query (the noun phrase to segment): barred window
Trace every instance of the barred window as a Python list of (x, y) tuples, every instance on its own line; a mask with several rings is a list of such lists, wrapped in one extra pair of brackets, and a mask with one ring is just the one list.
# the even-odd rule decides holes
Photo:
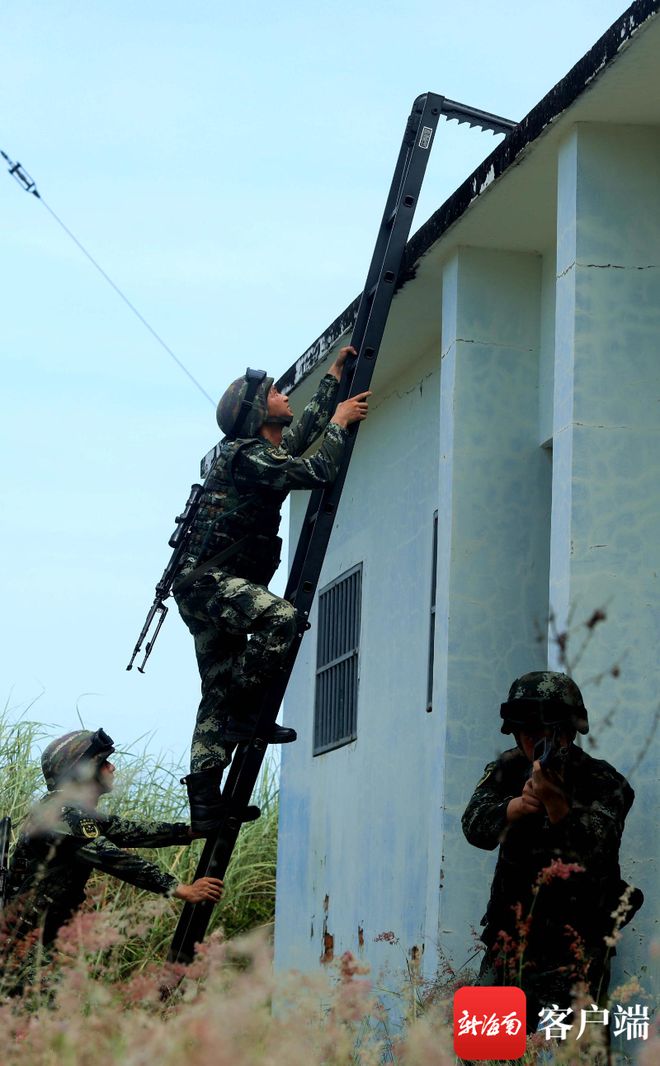
[(432, 558), (431, 581), (431, 593), (428, 664), (427, 687), (427, 712), (432, 712), (432, 704), (434, 669), (434, 649), (436, 602), (437, 570), (438, 530), (438, 511), (436, 510), (433, 517)]
[(313, 754), (318, 755), (355, 740), (357, 736), (358, 658), (360, 630), (362, 564), (359, 564), (325, 587), (319, 594), (314, 743)]

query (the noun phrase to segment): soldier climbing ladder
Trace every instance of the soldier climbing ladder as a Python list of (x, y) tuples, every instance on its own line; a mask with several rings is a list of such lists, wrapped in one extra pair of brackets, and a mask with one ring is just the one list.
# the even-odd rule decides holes
[[(415, 100), (406, 128), (351, 338), (357, 355), (344, 369), (338, 396), (338, 403), (365, 391), (369, 388), (392, 300), (399, 280), (405, 249), (435, 132), (441, 115), (497, 133), (509, 133), (515, 123), (428, 92)], [(282, 671), (262, 694), (257, 723), (251, 740), (237, 748), (222, 795), (228, 811), (217, 832), (207, 840), (195, 876), (224, 877), (242, 823), (241, 814), (247, 808), (267, 747), (266, 735), (275, 722), (308, 620), (348, 468), (359, 422), (351, 426), (342, 464), (335, 482), (312, 493), (284, 595), (297, 609), (300, 625)], [(203, 940), (212, 912), (212, 904), (185, 905), (169, 953), (169, 961), (188, 962), (193, 958), (195, 945)], [(157, 588), (157, 596), (134, 651), (132, 663), (155, 616), (160, 615), (153, 638), (147, 643), (143, 669), (167, 610), (164, 600), (169, 593), (167, 578), (176, 570), (177, 532), (171, 542), (176, 551)], [(183, 516), (177, 520), (180, 530), (197, 502), (194, 491)], [(207, 474), (214, 457), (213, 450), (202, 462), (202, 477)]]

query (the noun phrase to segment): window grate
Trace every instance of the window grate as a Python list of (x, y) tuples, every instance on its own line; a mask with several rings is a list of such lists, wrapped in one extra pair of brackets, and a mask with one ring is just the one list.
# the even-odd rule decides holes
[(360, 564), (325, 587), (319, 595), (314, 741), (313, 755), (318, 755), (355, 740), (357, 735), (358, 660), (360, 631), (362, 565)]

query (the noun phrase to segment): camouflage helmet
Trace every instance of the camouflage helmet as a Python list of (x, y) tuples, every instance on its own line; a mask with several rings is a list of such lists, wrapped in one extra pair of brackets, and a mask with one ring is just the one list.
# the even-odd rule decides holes
[(515, 680), (510, 688), (507, 701), (501, 705), (500, 715), (503, 720), (500, 732), (507, 734), (516, 732), (520, 728), (568, 725), (585, 735), (588, 731), (588, 716), (579, 687), (570, 677), (561, 672), (540, 671), (528, 673)]
[(68, 733), (51, 742), (42, 753), (41, 764), (47, 787), (50, 792), (68, 780), (78, 777), (83, 763), (90, 762), (91, 778), (95, 775), (98, 766), (115, 750), (113, 741), (102, 728), (93, 733), (88, 730), (79, 730)]
[[(216, 412), (216, 416), (219, 427), (228, 438), (238, 437), (247, 438), (257, 436), (260, 429), (267, 419), (267, 400), (274, 379), (262, 371), (252, 371), (248, 368), (246, 374), (232, 382), (219, 401)], [(243, 410), (245, 413), (240, 424), (236, 426)], [(252, 400), (248, 395), (253, 392)], [(261, 376), (258, 382), (256, 375)]]

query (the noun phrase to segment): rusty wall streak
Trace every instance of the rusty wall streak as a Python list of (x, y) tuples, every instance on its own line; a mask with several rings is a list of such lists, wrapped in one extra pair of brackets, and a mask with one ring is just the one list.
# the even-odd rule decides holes
[(324, 930), (323, 937), (323, 951), (320, 957), (320, 962), (323, 964), (327, 964), (333, 961), (334, 957), (334, 936), (326, 930)]
[(334, 936), (328, 930), (329, 894), (326, 894), (323, 901), (323, 914), (324, 912), (322, 939), (322, 952), (320, 958), (320, 962), (324, 965), (333, 961), (334, 957)]

